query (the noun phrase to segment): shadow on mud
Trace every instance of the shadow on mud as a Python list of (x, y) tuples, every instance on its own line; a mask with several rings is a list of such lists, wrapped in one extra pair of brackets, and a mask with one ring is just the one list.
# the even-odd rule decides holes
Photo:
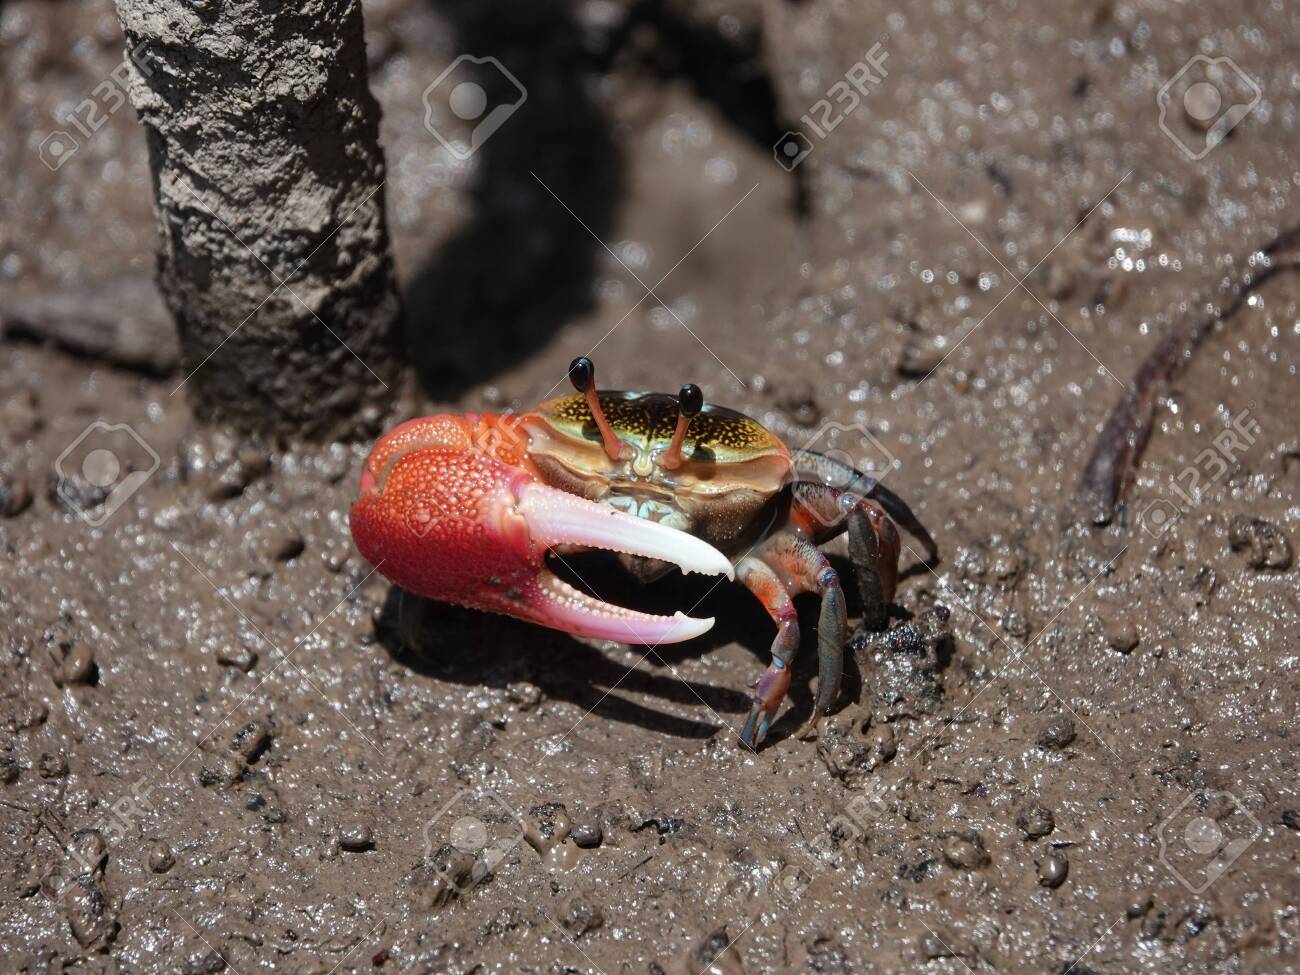
[[(625, 187), (625, 166), (613, 136), (611, 123), (593, 95), (597, 80), (620, 68), (650, 78), (687, 78), (701, 98), (716, 104), (725, 118), (767, 151), (788, 127), (778, 118), (774, 88), (763, 66), (757, 32), (732, 42), (698, 23), (686, 22), (658, 0), (636, 3), (619, 24), (604, 30), (575, 22), (572, 3), (544, 0), (523, 4), (494, 0), (430, 0), (435, 13), (453, 28), (456, 50), (499, 61), (526, 91), (526, 99), (473, 155), (478, 167), (469, 203), (471, 217), (414, 273), (404, 295), (406, 341), (422, 390), (436, 402), (448, 402), (535, 355), (562, 326), (592, 309), (601, 264), (614, 263), (601, 242), (611, 244)], [(492, 105), (514, 101), (513, 82), (488, 63), (469, 69)]]

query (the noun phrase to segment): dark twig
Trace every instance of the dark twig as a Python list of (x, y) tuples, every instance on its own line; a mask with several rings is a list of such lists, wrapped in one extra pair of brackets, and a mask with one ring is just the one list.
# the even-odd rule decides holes
[(1136, 477), (1137, 468), (1153, 427), (1155, 402), (1174, 378), (1183, 373), (1195, 352), (1218, 323), (1231, 317), (1263, 283), (1281, 270), (1300, 268), (1300, 254), (1286, 253), (1300, 243), (1300, 225), (1278, 234), (1271, 242), (1239, 265), (1245, 268), (1221, 284), (1217, 297), (1200, 317), (1187, 319), (1164, 336), (1139, 367), (1130, 388), (1108, 417), (1074, 494), (1074, 523), (1099, 526), (1109, 524), (1124, 503)]

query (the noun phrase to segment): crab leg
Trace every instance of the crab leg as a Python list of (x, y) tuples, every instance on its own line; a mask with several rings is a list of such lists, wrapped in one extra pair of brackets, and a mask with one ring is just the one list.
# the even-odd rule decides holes
[(393, 583), (417, 595), (512, 616), (582, 636), (653, 645), (690, 639), (709, 630), (714, 620), (647, 614), (606, 603), (564, 584), (545, 564), (549, 551), (597, 548), (668, 561), (686, 572), (733, 575), (729, 560), (711, 545), (688, 534), (549, 487), (534, 476), (525, 464), (498, 459), (502, 452), (477, 446), (486, 418), (438, 416), (404, 425), (376, 444), (362, 477), (362, 495), (350, 513), (351, 529), (359, 551)]
[(791, 682), (790, 667), (799, 648), (800, 634), (797, 615), (791, 595), (773, 569), (758, 557), (747, 556), (737, 564), (737, 577), (761, 602), (779, 629), (770, 649), (772, 662), (757, 683), (753, 705), (741, 732), (740, 739), (742, 745), (754, 749), (763, 740), (788, 691)]
[(798, 731), (801, 736), (812, 733), (821, 715), (830, 711), (838, 695), (843, 667), (843, 650), (847, 633), (847, 614), (838, 576), (823, 553), (814, 545), (788, 530), (773, 536), (740, 564), (739, 578), (764, 604), (780, 629), (772, 647), (772, 663), (759, 681), (751, 710), (741, 733), (741, 744), (754, 749), (762, 742), (790, 685), (789, 668), (798, 649), (799, 633), (791, 597), (806, 592), (817, 592), (821, 598), (818, 634), (819, 684), (813, 718)]

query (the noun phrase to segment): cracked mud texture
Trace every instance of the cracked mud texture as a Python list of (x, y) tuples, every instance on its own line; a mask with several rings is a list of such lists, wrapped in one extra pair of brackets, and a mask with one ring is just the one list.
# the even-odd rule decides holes
[[(931, 574), (907, 550), (892, 633), (856, 639), (839, 708), (815, 742), (793, 737), (813, 703), (812, 605), (787, 711), (757, 755), (731, 746), (773, 634), (765, 613), (741, 588), (676, 578), (642, 589), (591, 562), (603, 598), (660, 612), (693, 606), (719, 623), (700, 641), (654, 650), (591, 644), (496, 617), (450, 609), (401, 614), (398, 595), (355, 554), (345, 525), (365, 447), (272, 445), (197, 424), (171, 371), (161, 379), (114, 364), (141, 358), (72, 341), (56, 315), (0, 346), (0, 967), (3, 971), (580, 972), (1297, 972), (1300, 817), (1296, 743), (1298, 598), (1300, 278), (1281, 273), (1210, 337), (1162, 402), (1125, 519), (1102, 529), (1069, 532), (1069, 499), (1098, 430), (1144, 353), (1240, 260), (1296, 219), (1298, 10), (1282, 5), (1051, 2), (1023, 5), (764, 3), (542, 5), (521, 25), (510, 8), (392, 1), (365, 7), (400, 282), (428, 299), (407, 322), (426, 395), (394, 410), (529, 408), (563, 382), (568, 359), (591, 348), (606, 385), (674, 390), (685, 380), (763, 420), (793, 444), (890, 452), (889, 482), (934, 533), (944, 558)], [(12, 0), (0, 9), (4, 56), (0, 308), (82, 294), (152, 268), (153, 226), (143, 137), (125, 109), (53, 174), (35, 154), (59, 107), (84, 97), (121, 57), (106, 5)], [(463, 50), (502, 57), (523, 49), (530, 99), (467, 166), (453, 161), (424, 128), (423, 89)], [(1161, 131), (1155, 93), (1197, 51), (1230, 57), (1258, 83), (1262, 100), (1223, 143), (1195, 162)], [(880, 39), (890, 75), (789, 175), (773, 162), (772, 143)], [(75, 474), (92, 445), (150, 476), (123, 499)], [(654, 301), (545, 189), (564, 200), (657, 293)], [(149, 319), (150, 299), (121, 298), (120, 336)], [(137, 432), (98, 430), (63, 456), (97, 417)]]

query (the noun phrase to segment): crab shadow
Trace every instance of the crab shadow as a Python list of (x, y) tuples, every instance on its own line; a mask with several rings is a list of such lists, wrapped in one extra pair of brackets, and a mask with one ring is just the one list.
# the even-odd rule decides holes
[[(449, 402), (532, 358), (565, 326), (596, 308), (596, 284), (608, 259), (603, 242), (612, 240), (627, 193), (627, 164), (607, 102), (596, 94), (617, 71), (665, 82), (682, 77), (740, 131), (767, 151), (790, 126), (781, 117), (757, 33), (737, 42), (682, 18), (660, 0), (637, 0), (608, 28), (579, 23), (569, 0), (536, 0), (525, 4), (497, 0), (427, 0), (438, 18), (449, 26), (457, 50), (491, 62), (476, 69), (473, 80), (484, 89), (491, 104), (513, 104), (518, 95), (506, 73), (528, 94), (474, 151), (475, 176), (468, 194), (468, 219), (424, 259), (411, 276), (403, 294), (405, 343), (422, 391), (435, 402)], [(802, 174), (788, 174), (802, 188)]]
[[(547, 700), (572, 704), (574, 728), (590, 715), (671, 737), (700, 740), (721, 734), (735, 740), (752, 701), (750, 686), (767, 666), (774, 627), (765, 610), (744, 587), (719, 579), (682, 576), (676, 572), (650, 585), (639, 584), (600, 552), (576, 559), (575, 571), (557, 570), (571, 584), (611, 603), (667, 616), (678, 610), (717, 621), (708, 634), (694, 640), (655, 647), (628, 646), (621, 654), (616, 645), (597, 646), (564, 633), (501, 616), (434, 603), (390, 587), (376, 625), (376, 637), (394, 661), (420, 675), (453, 684), (504, 689), (523, 682), (537, 686)], [(812, 714), (817, 666), (816, 638), (818, 603), (813, 595), (796, 599), (803, 641), (793, 669), (789, 709), (768, 732), (765, 746), (788, 738)], [(862, 698), (863, 676), (848, 652), (839, 707)], [(831, 554), (831, 560), (843, 580), (851, 624), (861, 608), (848, 561)], [(678, 670), (699, 671), (703, 666), (736, 676), (725, 687)], [(753, 657), (737, 666), (733, 646), (744, 647)], [(905, 611), (894, 607), (891, 616), (909, 618)], [(584, 580), (599, 579), (598, 593)], [(903, 577), (925, 569), (912, 566)]]

